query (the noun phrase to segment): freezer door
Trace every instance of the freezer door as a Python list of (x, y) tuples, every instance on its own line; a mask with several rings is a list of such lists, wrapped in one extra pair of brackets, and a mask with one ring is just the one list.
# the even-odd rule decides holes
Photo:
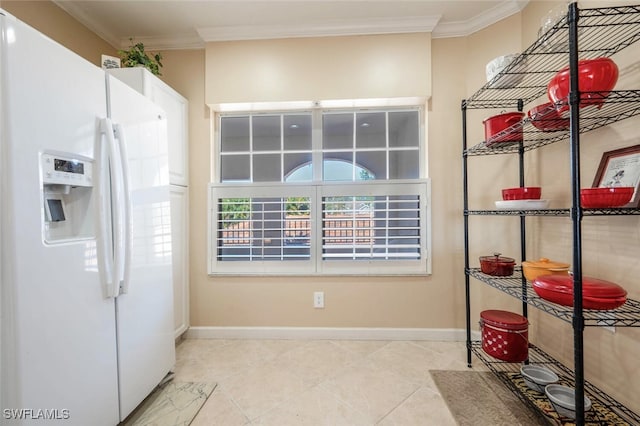
[[(90, 228), (80, 234), (80, 238), (46, 242), (42, 226), (46, 222), (39, 162), (43, 152), (74, 153), (92, 160), (99, 142), (98, 121), (107, 114), (103, 71), (5, 13), (0, 19), (2, 27), (0, 82), (1, 106), (0, 144), (2, 151), (0, 169), (2, 213), (1, 222), (1, 278), (2, 344), (1, 349), (2, 423), (10, 425), (58, 422), (67, 425), (99, 425), (112, 426), (119, 421), (116, 353), (115, 300), (104, 297), (97, 266), (95, 232)], [(94, 210), (96, 201), (94, 188), (85, 187), (86, 203), (82, 208)], [(76, 206), (67, 205), (68, 213)]]
[(127, 215), (130, 224), (122, 226), (131, 234), (125, 237), (128, 246), (125, 264), (126, 273), (116, 300), (120, 405), (121, 420), (125, 418), (158, 384), (173, 368), (175, 361), (175, 351), (173, 331), (173, 307), (170, 203), (166, 122), (163, 111), (146, 98), (112, 76), (107, 75), (109, 102), (109, 114), (114, 126), (124, 160), (123, 169), (126, 175), (124, 184), (128, 189), (128, 197), (125, 201), (130, 207)]

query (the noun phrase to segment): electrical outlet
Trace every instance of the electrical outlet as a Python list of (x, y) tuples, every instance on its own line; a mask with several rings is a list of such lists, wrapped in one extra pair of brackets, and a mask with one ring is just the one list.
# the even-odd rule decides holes
[(324, 308), (324, 292), (318, 291), (319, 292), (314, 292), (313, 299), (314, 308)]

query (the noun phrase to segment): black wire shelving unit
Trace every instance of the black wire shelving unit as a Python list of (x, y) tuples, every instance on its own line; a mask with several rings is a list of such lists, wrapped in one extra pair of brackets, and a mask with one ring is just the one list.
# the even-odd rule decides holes
[[(581, 220), (585, 217), (598, 217), (640, 215), (640, 208), (584, 209), (580, 203), (580, 134), (591, 131), (640, 114), (640, 90), (623, 90), (607, 92), (578, 92), (578, 59), (609, 57), (640, 40), (640, 5), (587, 9), (580, 9), (575, 2), (568, 5), (567, 14), (545, 32), (502, 71), (461, 104), (462, 118), (465, 273), (465, 295), (467, 330), (467, 360), (470, 367), (473, 354), (485, 364), (524, 402), (536, 410), (551, 424), (565, 424), (568, 419), (558, 417), (545, 399), (521, 384), (520, 363), (509, 363), (492, 358), (483, 351), (480, 343), (471, 340), (470, 295), (470, 278), (479, 281), (522, 301), (522, 314), (527, 318), (529, 305), (571, 324), (573, 329), (574, 362), (571, 370), (531, 343), (528, 362), (547, 365), (561, 377), (561, 382), (575, 388), (577, 417), (572, 424), (583, 425), (640, 424), (640, 415), (633, 412), (585, 380), (583, 330), (588, 326), (640, 327), (640, 302), (630, 299), (622, 306), (613, 310), (601, 311), (582, 309), (582, 239)], [(519, 216), (520, 224), (521, 259), (526, 259), (526, 216), (547, 216), (570, 217), (572, 225), (573, 245), (574, 307), (561, 306), (538, 297), (518, 267), (511, 277), (498, 277), (486, 275), (469, 264), (469, 216)], [(524, 186), (524, 153), (550, 144), (565, 141), (569, 143), (572, 183), (572, 204), (569, 208), (534, 210), (501, 210), (470, 209), (468, 193), (468, 162), (471, 157), (515, 153), (519, 158), (519, 185)], [(537, 114), (527, 115), (519, 122), (488, 140), (469, 145), (467, 135), (467, 111), (471, 109), (516, 109), (520, 112), (546, 94), (548, 82), (568, 64), (570, 75), (570, 94)], [(554, 130), (540, 128), (551, 109), (561, 110), (563, 115), (553, 118)], [(588, 395), (598, 408), (584, 413), (583, 395)], [(514, 132), (523, 133), (523, 142), (511, 142), (509, 137)], [(580, 105), (584, 100), (598, 105)]]

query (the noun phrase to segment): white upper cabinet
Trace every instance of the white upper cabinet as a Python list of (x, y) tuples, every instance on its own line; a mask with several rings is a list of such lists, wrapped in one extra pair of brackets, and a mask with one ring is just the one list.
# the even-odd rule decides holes
[(181, 95), (167, 84), (144, 68), (140, 67), (111, 69), (108, 72), (149, 98), (163, 109), (167, 115), (167, 128), (169, 143), (169, 160), (170, 184), (188, 186), (188, 100)]

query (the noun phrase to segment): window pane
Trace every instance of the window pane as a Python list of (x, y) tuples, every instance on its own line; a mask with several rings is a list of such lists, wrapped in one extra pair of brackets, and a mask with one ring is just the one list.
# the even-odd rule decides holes
[(254, 155), (253, 172), (253, 182), (281, 182), (282, 176), (281, 171), (280, 154), (260, 154), (258, 155)]
[(415, 179), (419, 178), (419, 150), (410, 150), (406, 151), (389, 151), (389, 179)]
[(225, 155), (220, 157), (221, 177), (222, 182), (243, 181), (250, 181), (250, 155)]
[(322, 127), (323, 141), (322, 145), (324, 149), (353, 149), (353, 136), (354, 114), (349, 113), (347, 114), (323, 114), (323, 125)]
[(217, 258), (224, 261), (243, 261), (308, 260), (310, 256), (310, 245), (311, 229), (309, 215), (311, 201), (309, 197), (292, 197), (286, 198), (274, 197), (272, 198), (224, 198), (218, 199), (219, 211), (218, 219)]
[(323, 181), (351, 181), (354, 179), (353, 158), (353, 153), (349, 152), (337, 153), (333, 152), (323, 154)]
[(249, 115), (245, 117), (221, 117), (221, 153), (229, 152), (250, 151), (250, 122)]
[(296, 182), (311, 181), (313, 177), (312, 172), (312, 166), (311, 162), (312, 158), (312, 153), (294, 153), (290, 154), (284, 154), (284, 170), (285, 182)]
[(383, 112), (377, 112), (375, 113), (357, 113), (356, 130), (356, 148), (386, 148), (386, 114)]
[(252, 121), (253, 131), (253, 151), (279, 151), (281, 147), (281, 115), (275, 116), (254, 116)]
[(284, 150), (311, 150), (312, 146), (311, 138), (312, 132), (311, 114), (306, 114), (304, 115), (284, 115), (283, 120), (284, 146)]
[(389, 147), (419, 147), (420, 140), (419, 137), (419, 115), (418, 111), (398, 111), (394, 112), (389, 112)]
[(356, 176), (356, 180), (386, 179), (387, 175), (386, 171), (387, 167), (387, 151), (365, 151), (356, 153), (356, 163), (361, 169)]

